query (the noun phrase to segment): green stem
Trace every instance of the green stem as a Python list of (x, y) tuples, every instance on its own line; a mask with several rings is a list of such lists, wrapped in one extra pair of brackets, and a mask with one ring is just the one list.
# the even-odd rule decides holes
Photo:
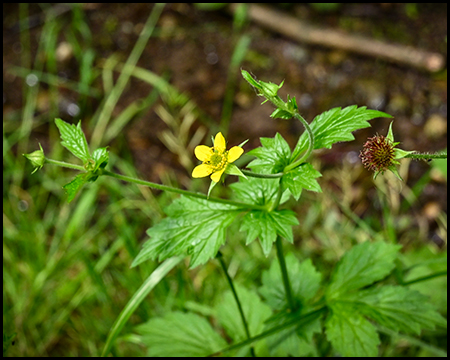
[(404, 282), (402, 282), (402, 285), (410, 285), (414, 283), (425, 281), (438, 277), (442, 276), (447, 275), (447, 270), (443, 271), (435, 273), (425, 276), (421, 277), (411, 280)]
[(133, 183), (150, 187), (156, 189), (175, 193), (187, 196), (194, 197), (207, 200), (214, 202), (232, 205), (245, 209), (252, 209), (261, 210), (266, 209), (262, 206), (256, 205), (238, 202), (232, 200), (209, 197), (206, 195), (176, 188), (143, 180), (130, 177), (110, 172), (106, 170), (102, 170), (101, 174), (113, 177), (117, 179)]
[(311, 154), (314, 149), (314, 134), (311, 129), (309, 125), (306, 121), (300, 114), (296, 113), (294, 115), (295, 119), (296, 118), (301, 122), (304, 127), (306, 132), (307, 132), (309, 141), (308, 147), (306, 151), (303, 156), (302, 156), (295, 161), (290, 164), (291, 165), (286, 166), (283, 172), (286, 173), (297, 167), (301, 164), (307, 160), (307, 159)]
[[(233, 281), (228, 272), (227, 269), (225, 262), (223, 258), (223, 254), (219, 251), (217, 255), (217, 259), (218, 259), (221, 265), (223, 271), (227, 279), (229, 285), (231, 289), (237, 305), (240, 315), (241, 319), (243, 323), (247, 338), (248, 339), (252, 338), (251, 337), (248, 327), (248, 326), (240, 301), (233, 283)], [(252, 346), (250, 349), (253, 358), (254, 357), (255, 357), (254, 349)]]
[(86, 172), (86, 169), (82, 166), (64, 162), (47, 158), (45, 158), (45, 163), (46, 163), (63, 167), (79, 170), (83, 172)]
[(426, 154), (428, 153), (414, 153), (404, 156), (405, 158), (420, 159), (424, 160), (439, 159), (447, 159), (447, 153), (445, 152), (441, 152), (443, 153)]
[(295, 325), (300, 326), (304, 323), (305, 325), (312, 321), (311, 319), (317, 318), (327, 311), (327, 307), (323, 306), (300, 317), (294, 317), (293, 319), (289, 320), (282, 324), (269, 329), (249, 339), (243, 341), (239, 343), (231, 345), (215, 353), (208, 355), (208, 357), (218, 356), (222, 355), (226, 352), (238, 349), (244, 346), (250, 345), (256, 341), (266, 338), (283, 330)]
[(285, 290), (286, 293), (286, 297), (289, 307), (292, 312), (296, 310), (296, 306), (292, 295), (291, 285), (290, 283), (288, 274), (284, 255), (283, 250), (281, 237), (277, 236), (276, 244), (277, 252), (277, 256), (281, 271), (283, 283)]
[[(243, 209), (256, 210), (263, 210), (267, 209), (263, 206), (253, 204), (249, 204), (226, 199), (214, 198), (203, 194), (176, 188), (143, 180), (130, 177), (114, 173), (107, 170), (99, 170), (97, 175), (104, 175), (113, 177), (117, 179), (136, 184), (150, 187), (156, 189), (175, 193), (187, 196), (203, 199), (214, 202), (226, 204), (236, 206)], [(55, 160), (51, 159), (45, 158), (45, 163), (47, 163), (63, 167), (74, 169), (84, 172), (87, 170), (82, 166)]]

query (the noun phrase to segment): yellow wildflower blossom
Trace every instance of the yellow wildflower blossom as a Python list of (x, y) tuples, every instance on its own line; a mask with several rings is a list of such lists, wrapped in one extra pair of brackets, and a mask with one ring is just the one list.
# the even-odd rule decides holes
[(213, 147), (202, 145), (197, 146), (194, 151), (197, 158), (204, 163), (195, 167), (192, 173), (192, 177), (197, 178), (205, 177), (211, 175), (211, 180), (217, 183), (226, 169), (227, 165), (237, 160), (242, 155), (244, 151), (241, 147), (237, 146), (232, 147), (231, 149), (227, 151), (225, 139), (220, 131), (215, 137)]

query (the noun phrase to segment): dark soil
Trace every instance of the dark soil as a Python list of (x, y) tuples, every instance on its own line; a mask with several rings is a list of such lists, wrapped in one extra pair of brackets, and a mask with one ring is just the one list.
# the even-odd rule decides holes
[[(336, 49), (324, 48), (298, 43), (249, 22), (244, 31), (252, 36), (250, 50), (242, 66), (262, 80), (277, 83), (286, 80), (280, 95), (296, 96), (302, 113), (308, 121), (329, 108), (355, 104), (384, 111), (394, 116), (394, 136), (404, 150), (437, 151), (447, 148), (447, 70), (432, 74), (405, 66), (387, 63), (383, 60), (349, 53)], [(220, 121), (230, 59), (239, 35), (233, 29), (233, 18), (223, 8), (216, 11), (203, 11), (191, 4), (169, 4), (165, 8), (158, 23), (158, 28), (137, 64), (165, 77), (181, 92), (188, 94), (201, 110), (218, 125)], [(271, 5), (318, 26), (331, 27), (381, 40), (415, 47), (447, 55), (447, 4), (404, 4), (372, 3), (368, 4), (343, 4), (331, 11), (318, 10), (307, 4)], [(88, 4), (84, 6), (87, 22), (93, 35), (93, 46), (97, 55), (97, 64), (116, 53), (123, 62), (127, 58), (152, 8), (150, 4)], [(269, 117), (273, 109), (270, 104), (261, 105), (261, 100), (238, 74), (229, 141), (237, 144), (248, 138), (247, 150), (259, 146), (259, 136), (272, 137), (278, 130), (293, 146), (303, 130), (298, 122), (274, 120)], [(126, 127), (125, 137), (132, 152), (136, 165), (144, 178), (159, 182), (161, 173), (171, 167), (181, 178), (190, 176), (179, 164), (178, 159), (159, 140), (158, 135), (166, 126), (152, 109), (141, 119)], [(18, 24), (18, 6), (14, 4), (3, 4), (3, 92), (4, 114), (21, 110), (23, 79), (9, 74), (8, 67), (20, 65), (20, 35)], [(355, 133), (356, 141), (334, 145), (332, 150), (323, 151), (318, 154), (324, 169), (340, 166), (345, 160), (360, 167), (358, 154), (366, 138), (376, 133), (386, 134), (390, 119), (378, 119), (372, 122), (372, 127)], [(428, 184), (420, 202), (422, 206), (436, 203), (441, 210), (447, 210), (446, 182), (435, 179)], [(116, 116), (133, 100), (147, 96), (152, 87), (133, 78), (114, 112)], [(30, 5), (31, 44), (35, 54), (42, 25), (42, 9), (37, 5)], [(408, 185), (413, 186), (430, 168), (425, 162), (411, 162)], [(77, 81), (79, 66), (74, 60), (58, 65), (60, 74)], [(93, 99), (81, 116), (87, 122), (99, 103)], [(361, 170), (361, 182), (368, 182), (372, 174)], [(76, 95), (61, 89), (63, 97), (76, 100)], [(66, 120), (72, 120), (61, 105), (61, 117)], [(71, 11), (60, 14), (70, 22)]]

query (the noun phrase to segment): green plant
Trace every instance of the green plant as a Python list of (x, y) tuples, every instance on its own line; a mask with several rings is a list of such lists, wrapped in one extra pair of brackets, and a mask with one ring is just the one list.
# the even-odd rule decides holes
[[(224, 137), (219, 131), (211, 146), (196, 146), (195, 155), (204, 163), (194, 168), (193, 177), (211, 176), (211, 185), (207, 195), (125, 176), (106, 169), (109, 161), (107, 148), (97, 148), (91, 153), (80, 124), (70, 125), (59, 119), (54, 120), (60, 132), (63, 146), (83, 162), (82, 166), (45, 158), (42, 148), (26, 156), (37, 170), (47, 163), (82, 171), (64, 187), (70, 203), (84, 185), (105, 176), (181, 195), (166, 210), (167, 217), (147, 231), (149, 237), (131, 265), (135, 267), (150, 259), (162, 262), (130, 300), (111, 329), (102, 354), (107, 356), (116, 337), (133, 312), (159, 281), (186, 256), (190, 255), (190, 268), (195, 268), (217, 257), (231, 290), (220, 295), (217, 302), (208, 312), (218, 320), (232, 344), (220, 336), (205, 318), (194, 313), (171, 312), (160, 318), (154, 318), (136, 328), (150, 356), (195, 356), (218, 355), (286, 356), (323, 355), (333, 352), (345, 356), (377, 356), (380, 342), (379, 332), (401, 332), (419, 335), (422, 330), (446, 325), (446, 321), (420, 292), (409, 289), (397, 264), (400, 246), (382, 241), (367, 241), (356, 245), (344, 254), (327, 279), (314, 265), (311, 259), (299, 260), (294, 253), (283, 251), (283, 239), (290, 243), (294, 242), (292, 227), (299, 224), (296, 213), (285, 207), (291, 197), (297, 202), (304, 191), (321, 192), (317, 178), (322, 175), (308, 162), (313, 149), (330, 148), (336, 142), (354, 140), (352, 132), (370, 126), (368, 121), (377, 117), (392, 117), (386, 113), (357, 106), (331, 109), (308, 123), (299, 113), (295, 97), (288, 97), (286, 102), (277, 95), (281, 85), (255, 80), (247, 71), (242, 71), (243, 76), (258, 94), (275, 105), (271, 118), (296, 119), (306, 128), (294, 149), (290, 149), (285, 139), (278, 133), (272, 138), (261, 138), (261, 147), (247, 152), (256, 158), (246, 166), (252, 170), (240, 169), (232, 163), (242, 155), (244, 143), (227, 150)], [(246, 246), (258, 239), (265, 257), (270, 254), (275, 243), (277, 258), (263, 274), (258, 292), (233, 283), (220, 248), (227, 242), (227, 229), (238, 222), (240, 231), (245, 233)], [(390, 169), (400, 178), (394, 166), (400, 158), (446, 158), (446, 154), (428, 155), (396, 149), (391, 126), (387, 137), (379, 136), (369, 139), (361, 154), (364, 165), (378, 174)], [(239, 175), (239, 181), (230, 185), (233, 194), (230, 200), (210, 196), (211, 190), (223, 179), (223, 174)], [(423, 281), (445, 274), (441, 272), (416, 281)], [(314, 339), (322, 336), (319, 346)]]

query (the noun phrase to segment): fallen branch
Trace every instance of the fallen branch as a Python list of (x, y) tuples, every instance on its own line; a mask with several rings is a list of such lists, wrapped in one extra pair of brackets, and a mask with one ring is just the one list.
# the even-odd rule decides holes
[[(445, 64), (444, 58), (441, 54), (426, 51), (409, 46), (395, 44), (391, 44), (365, 37), (350, 34), (334, 29), (324, 29), (308, 24), (303, 21), (281, 12), (267, 7), (251, 3), (248, 7), (248, 16), (253, 21), (290, 38), (301, 42), (335, 48), (358, 53), (365, 55), (384, 59), (387, 61), (398, 63), (433, 72), (441, 70)], [(237, 4), (230, 4), (231, 12), (235, 11)]]

